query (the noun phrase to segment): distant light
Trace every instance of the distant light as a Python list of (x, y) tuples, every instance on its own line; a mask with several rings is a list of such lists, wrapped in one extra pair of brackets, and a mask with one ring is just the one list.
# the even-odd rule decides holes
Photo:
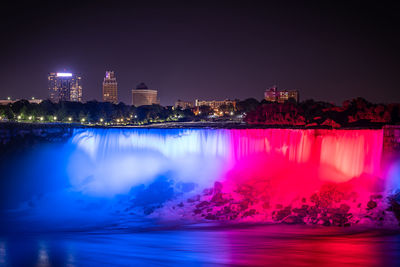
[(21, 119), (21, 116), (20, 115), (16, 118)]
[(81, 121), (84, 122), (85, 122), (85, 118), (82, 118)]
[(29, 120), (32, 120), (32, 116), (29, 116)]
[(11, 97), (7, 97), (7, 100), (11, 100)]
[(137, 115), (133, 116), (136, 118), (137, 118)]
[(117, 123), (118, 122), (121, 120), (117, 119)]
[(36, 99), (34, 98), (36, 97), (32, 97), (32, 100)]
[(104, 121), (103, 118), (100, 118), (100, 122), (103, 122)]
[(43, 121), (45, 119), (42, 117), (40, 117), (40, 120)]
[(57, 116), (55, 116), (54, 115), (53, 120), (57, 120)]
[(230, 112), (231, 117), (233, 115), (235, 114), (232, 112)]
[(72, 121), (72, 118), (70, 117), (67, 119), (70, 121)]
[(72, 73), (57, 73), (56, 76), (59, 77), (72, 77)]

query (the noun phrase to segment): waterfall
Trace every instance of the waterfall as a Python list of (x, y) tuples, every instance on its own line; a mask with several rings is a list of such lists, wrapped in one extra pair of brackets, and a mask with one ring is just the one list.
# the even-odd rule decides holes
[(237, 179), (241, 181), (268, 178), (285, 181), (288, 188), (291, 183), (299, 186), (298, 190), (307, 188), (314, 190), (313, 186), (303, 185), (310, 182), (317, 186), (320, 181), (345, 182), (361, 177), (376, 179), (381, 176), (380, 168), (383, 134), (383, 130), (313, 130), (282, 129), (112, 129), (77, 129), (71, 140), (71, 145), (76, 146), (76, 151), (71, 157), (68, 169), (73, 186), (90, 194), (110, 195), (128, 192), (132, 186), (150, 183), (161, 175), (167, 175), (176, 181), (193, 182), (204, 187), (212, 185), (216, 181), (225, 181), (229, 184)]

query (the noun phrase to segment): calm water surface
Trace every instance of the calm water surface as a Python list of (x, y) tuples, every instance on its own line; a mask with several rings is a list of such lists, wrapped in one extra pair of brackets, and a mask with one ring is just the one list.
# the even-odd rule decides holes
[(23, 234), (3, 235), (0, 239), (0, 266), (246, 266), (263, 266), (268, 265), (279, 266), (400, 266), (400, 232), (385, 230), (375, 230), (278, 225), (246, 226), (225, 226), (199, 225), (182, 228), (169, 228), (134, 231), (130, 230), (76, 231), (58, 232), (50, 234)]

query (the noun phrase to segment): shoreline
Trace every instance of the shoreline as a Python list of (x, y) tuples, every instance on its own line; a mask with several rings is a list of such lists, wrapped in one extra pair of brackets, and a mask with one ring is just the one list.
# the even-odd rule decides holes
[(334, 128), (330, 126), (309, 126), (309, 127), (302, 125), (276, 125), (254, 124), (248, 124), (244, 122), (220, 121), (212, 122), (214, 121), (206, 121), (202, 122), (193, 121), (189, 122), (178, 122), (156, 123), (141, 125), (112, 125), (108, 126), (97, 124), (64, 123), (43, 123), (9, 122), (0, 122), (0, 129), (13, 129), (17, 128), (26, 129), (49, 128), (89, 128), (112, 129), (118, 128), (125, 129), (130, 128), (147, 129), (180, 129), (185, 128), (192, 129), (190, 128), (219, 129), (285, 129), (308, 130), (354, 130), (383, 129), (389, 127), (400, 127), (400, 125), (381, 124), (367, 125), (357, 125), (346, 127)]

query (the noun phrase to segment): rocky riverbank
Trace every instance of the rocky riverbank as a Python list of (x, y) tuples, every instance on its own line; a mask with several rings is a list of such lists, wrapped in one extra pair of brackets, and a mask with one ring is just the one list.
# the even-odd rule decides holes
[(216, 182), (212, 188), (206, 188), (203, 192), (183, 201), (171, 201), (161, 208), (154, 211), (155, 216), (160, 216), (166, 218), (175, 217), (197, 221), (224, 221), (247, 222), (267, 222), (291, 224), (317, 224), (325, 226), (344, 226), (360, 225), (383, 226), (398, 226), (400, 221), (400, 194), (386, 197), (381, 194), (371, 194), (366, 197), (339, 184), (325, 184), (321, 189), (310, 196), (294, 199), (291, 204), (287, 205), (272, 202), (269, 195), (268, 185), (259, 183), (255, 185), (245, 184), (238, 185), (232, 192), (225, 191), (222, 183)]

